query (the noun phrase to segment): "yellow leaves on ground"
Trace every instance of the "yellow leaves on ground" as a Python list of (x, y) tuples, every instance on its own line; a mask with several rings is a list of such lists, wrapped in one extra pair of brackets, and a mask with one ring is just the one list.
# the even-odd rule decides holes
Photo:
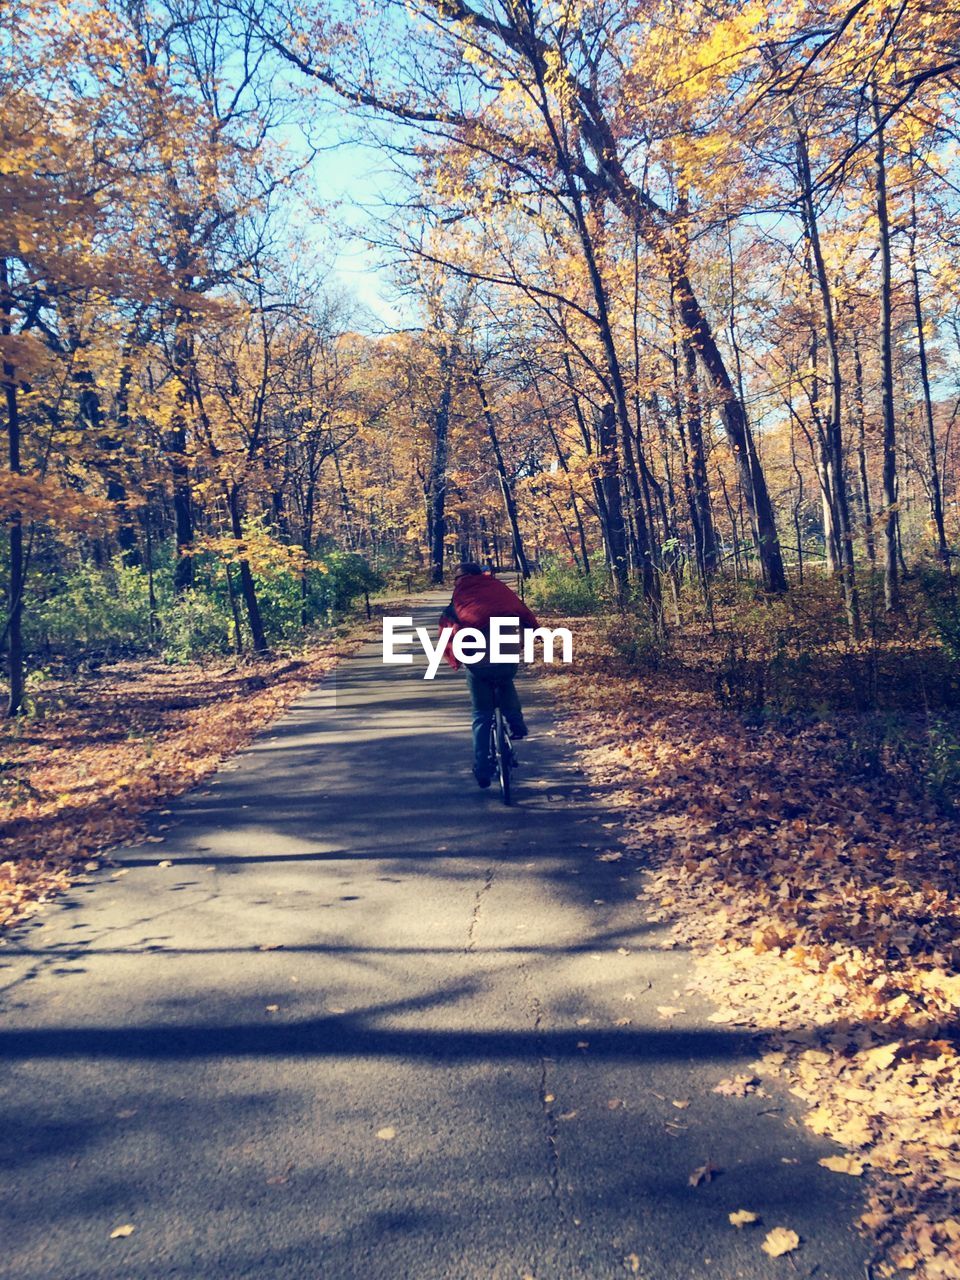
[[(781, 1081), (809, 1108), (806, 1122), (845, 1152), (825, 1159), (825, 1167), (851, 1177), (870, 1173), (863, 1227), (892, 1261), (904, 1256), (922, 1280), (960, 1280), (960, 1240), (953, 1238), (960, 1215), (960, 1051), (953, 1030), (960, 1021), (960, 901), (955, 892), (958, 827), (905, 789), (849, 774), (844, 725), (823, 723), (783, 730), (771, 724), (750, 733), (686, 672), (611, 679), (603, 651), (581, 636), (576, 685), (559, 669), (542, 676), (568, 703), (591, 782), (617, 797), (628, 844), (657, 851), (657, 870), (645, 874), (637, 909), (650, 921), (669, 924), (671, 943), (696, 948), (698, 992), (720, 1006), (710, 1021), (776, 1032), (777, 1042), (752, 1071)], [(758, 1086), (735, 1078), (716, 1087), (735, 1100)], [(657, 1010), (662, 1018), (680, 1011), (666, 1004)]]
[(378, 1130), (376, 1136), (379, 1139), (383, 1141), (393, 1141), (396, 1137), (396, 1131), (394, 1127), (390, 1126), (385, 1126)]
[(738, 1229), (741, 1229), (746, 1226), (756, 1225), (759, 1221), (759, 1215), (754, 1212), (745, 1210), (738, 1210), (729, 1214), (728, 1219), (731, 1225)]
[(721, 1080), (711, 1091), (722, 1096), (735, 1097), (745, 1097), (749, 1094), (758, 1093), (762, 1095), (762, 1091), (759, 1087), (759, 1079), (754, 1075), (740, 1074), (732, 1078)]
[(135, 1229), (134, 1225), (130, 1224), (124, 1224), (114, 1229), (110, 1234), (110, 1239), (117, 1239), (126, 1238), (130, 1236), (134, 1233)]
[[(68, 885), (75, 874), (100, 868), (93, 855), (122, 843), (143, 839), (143, 815), (196, 784), (333, 666), (338, 653), (356, 646), (370, 627), (365, 620), (295, 661), (289, 655), (168, 667), (155, 662), (123, 662), (102, 668), (101, 673), (60, 686), (48, 684), (26, 737), (14, 721), (0, 727), (0, 752), (11, 761), (0, 803), (0, 927), (13, 922)], [(127, 737), (117, 740), (116, 725), (123, 725)], [(113, 880), (128, 875), (128, 868), (112, 872)]]
[(862, 1176), (865, 1166), (862, 1160), (851, 1154), (821, 1158), (818, 1164), (834, 1172), (846, 1174), (853, 1176)]
[(884, 1071), (891, 1066), (901, 1046), (900, 1041), (891, 1044), (883, 1045), (860, 1054), (860, 1060), (866, 1069), (872, 1071)]
[(800, 1239), (797, 1233), (782, 1227), (776, 1227), (768, 1233), (761, 1247), (763, 1251), (773, 1258), (779, 1257), (797, 1249), (800, 1244)]

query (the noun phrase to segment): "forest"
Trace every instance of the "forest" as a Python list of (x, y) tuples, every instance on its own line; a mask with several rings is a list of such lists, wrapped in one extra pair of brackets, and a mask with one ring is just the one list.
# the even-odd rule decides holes
[[(793, 1044), (771, 1064), (818, 1107), (819, 1131), (861, 1152), (888, 1180), (877, 1183), (864, 1225), (881, 1244), (886, 1272), (960, 1277), (957, 1124), (960, 924), (952, 905), (960, 805), (960, 11), (941, 0), (9, 0), (0, 16), (0, 648), (6, 721), (0, 761), (5, 921), (64, 884), (79, 866), (137, 830), (141, 815), (202, 776), (326, 668), (346, 632), (383, 597), (447, 590), (463, 560), (515, 575), (538, 613), (575, 629), (577, 663), (540, 678), (590, 743), (594, 775), (633, 788), (638, 843), (664, 855), (652, 875), (664, 920), (679, 911), (686, 943), (717, 950), (705, 984), (774, 1022), (837, 1019), (834, 1038)], [(70, 803), (69, 754), (109, 727), (88, 800)], [(351, 291), (342, 245), (357, 245), (361, 271), (376, 279), (380, 303)], [(943, 1143), (923, 1131), (935, 1094)], [(796, 986), (785, 1014), (778, 1001), (785, 967)]]
[[(887, 616), (901, 609), (905, 584), (922, 581), (949, 615), (952, 553), (958, 539), (958, 388), (956, 29), (939, 5), (745, 6), (708, 14), (701, 6), (586, 3), (478, 7), (439, 3), (323, 8), (34, 3), (7, 7), (3, 34), (2, 323), (7, 451), (2, 482), (8, 711), (21, 711), (31, 677), (54, 657), (159, 650), (175, 659), (221, 649), (262, 651), (322, 619), (366, 584), (403, 574), (438, 583), (460, 556), (565, 573), (642, 612), (658, 634), (682, 617), (682, 593), (710, 602), (713, 582), (733, 580), (774, 596), (829, 579), (853, 642), (865, 635), (876, 585)], [(340, 154), (323, 129), (341, 111), (376, 144), (391, 182), (369, 234), (392, 270), (405, 321), (389, 330), (351, 302), (328, 269), (338, 210), (324, 207), (322, 173)]]

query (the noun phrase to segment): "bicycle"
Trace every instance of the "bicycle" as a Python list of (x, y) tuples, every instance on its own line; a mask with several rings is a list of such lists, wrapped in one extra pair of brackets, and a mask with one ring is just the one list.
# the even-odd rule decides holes
[(500, 707), (498, 694), (491, 726), (490, 759), (494, 762), (499, 783), (501, 799), (508, 807), (511, 803), (511, 775), (518, 762), (512, 748), (512, 743), (508, 723)]

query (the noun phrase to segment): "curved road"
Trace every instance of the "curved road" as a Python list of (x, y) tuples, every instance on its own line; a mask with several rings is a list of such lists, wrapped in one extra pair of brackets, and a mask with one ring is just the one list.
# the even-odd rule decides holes
[[(525, 742), (517, 808), (477, 790), (469, 773), (468, 709), (462, 679), (447, 669), (430, 685), (416, 667), (382, 667), (378, 645), (369, 645), (205, 786), (174, 804), (165, 840), (118, 853), (123, 874), (102, 873), (12, 935), (0, 953), (0, 1248), (7, 1280), (523, 1280), (608, 1280), (728, 1280), (778, 1276), (862, 1280), (865, 1249), (852, 1230), (860, 1187), (816, 1164), (832, 1149), (795, 1125), (789, 1098), (716, 1096), (711, 1089), (757, 1056), (751, 1038), (710, 1026), (705, 1008), (685, 992), (689, 958), (664, 946), (663, 928), (646, 924), (627, 860), (597, 861), (618, 837), (601, 795), (586, 787), (570, 745), (557, 735), (541, 691), (524, 687), (533, 738)], [(759, 1249), (765, 1231), (777, 1225), (800, 1232), (801, 1250), (774, 1262)], [(736, 1232), (726, 1215), (741, 1208), (762, 1214), (762, 1228)], [(709, 1162), (722, 1172), (694, 1190), (689, 1174)], [(433, 625), (440, 596), (421, 607), (417, 621)], [(669, 1024), (656, 1013), (663, 1004), (686, 1009)]]

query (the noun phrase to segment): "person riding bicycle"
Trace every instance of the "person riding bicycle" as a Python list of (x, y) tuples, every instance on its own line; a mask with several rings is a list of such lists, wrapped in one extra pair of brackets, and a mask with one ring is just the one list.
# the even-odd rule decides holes
[[(491, 726), (498, 699), (512, 737), (520, 740), (528, 733), (514, 681), (519, 662), (515, 659), (493, 663), (486, 654), (482, 660), (465, 666), (473, 716), (472, 725), (474, 756), (473, 772), (479, 787), (490, 787), (494, 768), (490, 755)], [(451, 600), (440, 617), (440, 629), (453, 627), (453, 633), (462, 628), (474, 628), (485, 635), (489, 645), (490, 622), (495, 618), (518, 619), (521, 630), (534, 629), (539, 625), (535, 615), (507, 585), (483, 571), (480, 565), (469, 561), (459, 566)], [(457, 670), (462, 665), (453, 651), (451, 634), (443, 656)]]

